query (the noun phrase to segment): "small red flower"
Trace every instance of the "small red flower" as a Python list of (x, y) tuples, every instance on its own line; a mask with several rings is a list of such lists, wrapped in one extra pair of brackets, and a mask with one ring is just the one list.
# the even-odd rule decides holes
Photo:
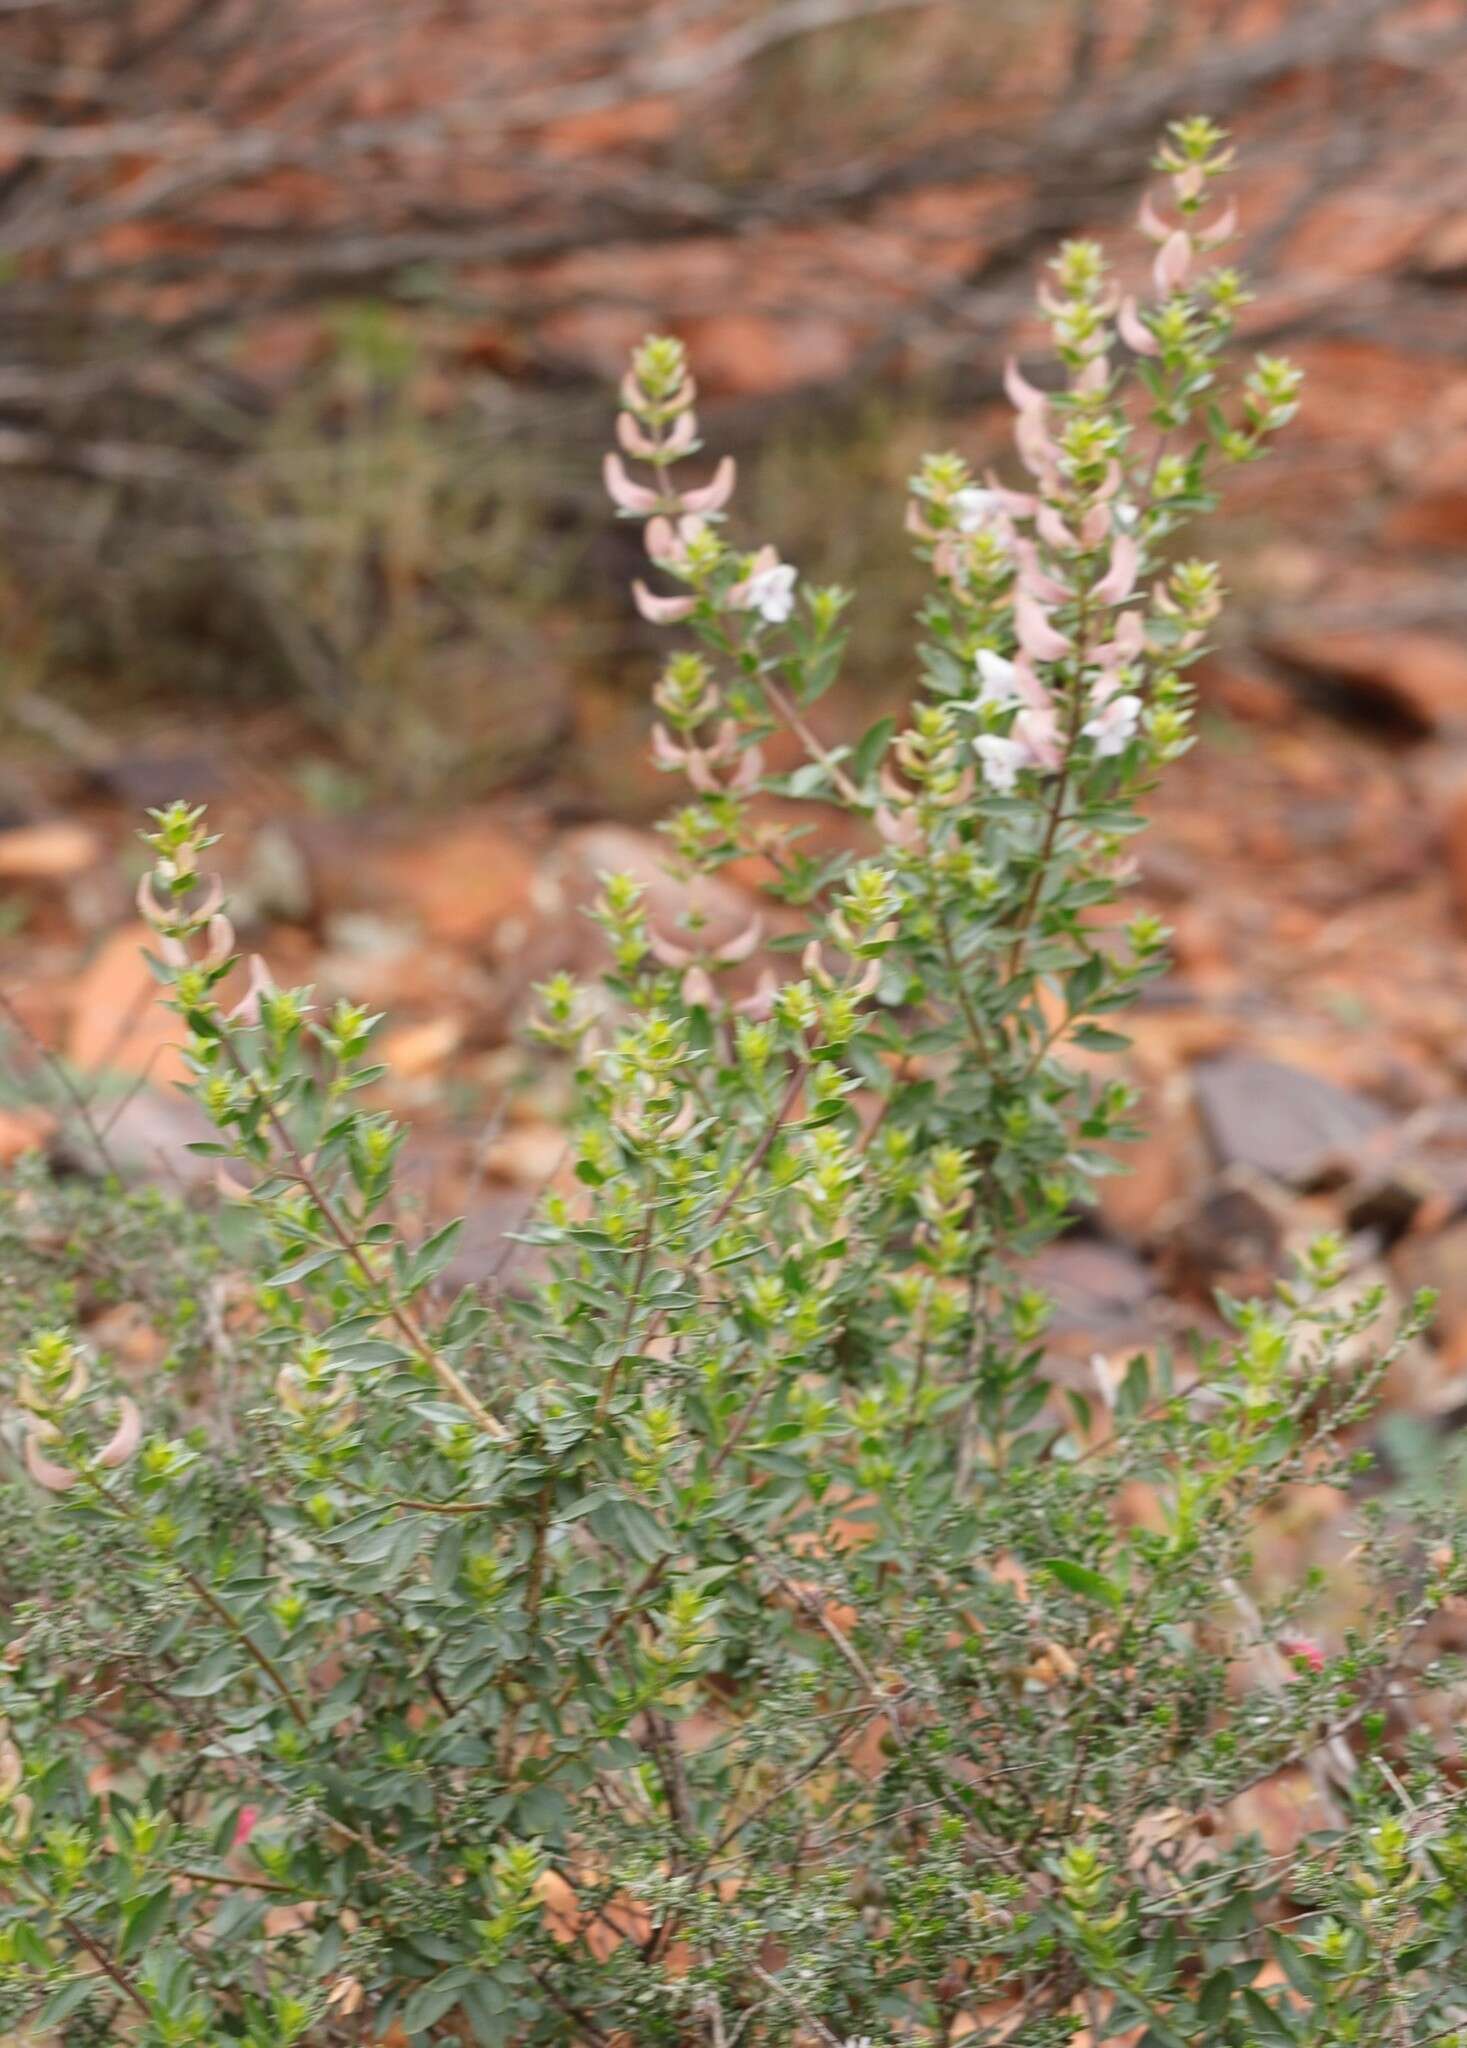
[(1277, 1641), (1277, 1647), (1286, 1658), (1303, 1662), (1312, 1673), (1319, 1673), (1324, 1669), (1325, 1655), (1321, 1646), (1313, 1637), (1292, 1634), (1282, 1636)]

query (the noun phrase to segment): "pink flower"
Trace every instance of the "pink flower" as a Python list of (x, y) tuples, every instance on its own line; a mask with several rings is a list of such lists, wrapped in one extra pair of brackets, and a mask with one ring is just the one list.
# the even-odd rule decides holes
[(1011, 403), (1020, 414), (1032, 412), (1043, 414), (1047, 405), (1045, 394), (1028, 382), (1012, 357), (1006, 361), (1003, 377), (1004, 389)]
[(1142, 320), (1135, 298), (1129, 296), (1122, 301), (1117, 320), (1117, 329), (1121, 338), (1132, 351), (1143, 356), (1153, 357), (1159, 353), (1159, 344), (1151, 330)]
[(242, 1847), (247, 1844), (258, 1824), (260, 1816), (259, 1809), (252, 1805), (245, 1805), (239, 1810), (232, 1838), (233, 1847)]
[(1138, 213), (1138, 223), (1143, 233), (1150, 239), (1163, 244), (1174, 231), (1156, 212), (1151, 196), (1148, 192), (1143, 198)]
[(142, 1428), (141, 1415), (137, 1405), (130, 1397), (123, 1397), (119, 1403), (119, 1423), (113, 1435), (97, 1454), (97, 1464), (110, 1469), (120, 1467), (135, 1453), (141, 1440)]
[(1212, 224), (1205, 228), (1199, 227), (1194, 230), (1197, 247), (1204, 251), (1210, 251), (1230, 239), (1236, 231), (1238, 216), (1236, 201), (1229, 200)]
[(27, 1470), (32, 1478), (46, 1490), (57, 1493), (65, 1491), (77, 1483), (77, 1474), (45, 1457), (40, 1448), (41, 1442), (55, 1438), (59, 1434), (54, 1424), (37, 1422), (26, 1436), (23, 1455)]
[(1021, 588), (1015, 597), (1015, 624), (1018, 641), (1023, 652), (1035, 661), (1055, 661), (1063, 658), (1071, 652), (1069, 641), (1053, 626), (1048, 616), (1036, 600)]
[(250, 957), (248, 981), (244, 995), (228, 1014), (228, 1021), (254, 1027), (260, 1023), (263, 1002), (275, 992), (275, 984), (265, 961), (259, 954)]
[(723, 509), (731, 498), (736, 483), (736, 466), (731, 456), (724, 456), (719, 463), (712, 479), (707, 485), (680, 493), (679, 501), (685, 512), (697, 514), (711, 513)]
[(1193, 253), (1191, 239), (1185, 230), (1179, 228), (1169, 236), (1158, 252), (1153, 265), (1153, 275), (1156, 291), (1164, 296), (1170, 295), (1185, 283), (1191, 268)]
[(642, 581), (636, 580), (632, 586), (635, 605), (641, 616), (652, 623), (661, 624), (677, 623), (689, 617), (696, 608), (697, 600), (695, 596), (663, 596), (652, 593)]
[(1325, 1655), (1322, 1647), (1314, 1637), (1301, 1634), (1284, 1634), (1277, 1639), (1277, 1648), (1286, 1658), (1303, 1662), (1310, 1671), (1317, 1674), (1323, 1670), (1325, 1665)]
[(1023, 590), (1043, 604), (1059, 605), (1070, 601), (1072, 593), (1069, 587), (1051, 574), (1043, 567), (1035, 544), (1030, 540), (1020, 540), (1015, 543), (1015, 553), (1021, 566)]
[(619, 509), (632, 515), (643, 516), (656, 512), (664, 501), (657, 490), (632, 482), (620, 457), (614, 453), (608, 453), (603, 460), (603, 477), (608, 494)]
[(1056, 772), (1062, 764), (1063, 754), (1057, 720), (1052, 706), (1047, 703), (1041, 706), (1028, 706), (1020, 712), (1014, 723), (1011, 736), (1024, 748), (1029, 764), (1049, 772)]
[(1036, 527), (1040, 537), (1051, 548), (1063, 551), (1074, 551), (1078, 545), (1077, 539), (1051, 504), (1044, 502), (1039, 505), (1036, 516)]
[(1116, 538), (1112, 548), (1110, 564), (1106, 574), (1091, 588), (1091, 600), (1107, 606), (1122, 604), (1134, 591), (1140, 560), (1139, 546), (1133, 536), (1123, 530)]

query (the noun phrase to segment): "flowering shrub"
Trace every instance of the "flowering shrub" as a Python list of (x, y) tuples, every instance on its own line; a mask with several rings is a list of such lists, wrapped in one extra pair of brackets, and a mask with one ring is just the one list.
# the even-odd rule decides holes
[[(1251, 461), (1293, 409), (1295, 373), (1264, 358), (1230, 391), (1219, 369), (1242, 284), (1209, 260), (1231, 225), (1210, 197), (1227, 155), (1199, 120), (1170, 132), (1150, 298), (1121, 299), (1094, 244), (1066, 245), (1043, 296), (1061, 379), (1010, 377), (1022, 489), (936, 456), (916, 478), (907, 525), (932, 572), (921, 688), (904, 731), (883, 719), (853, 745), (826, 746), (807, 715), (837, 671), (845, 596), (726, 538), (732, 465), (689, 487), (679, 466), (698, 451), (693, 384), (678, 344), (649, 340), (629, 371), (608, 484), (621, 511), (647, 523), (642, 613), (692, 632), (657, 682), (657, 759), (692, 786), (667, 828), (674, 861), (693, 878), (754, 855), (768, 874), (769, 926), (730, 936), (698, 913), (662, 929), (629, 878), (609, 875), (597, 910), (613, 963), (599, 995), (559, 975), (542, 989), (541, 1036), (576, 1065), (575, 1194), (549, 1193), (529, 1231), (547, 1274), (534, 1290), (443, 1291), (456, 1233), (407, 1234), (392, 1201), (401, 1130), (370, 1104), (372, 1016), (252, 977), (242, 1002), (223, 1007), (234, 944), (196, 810), (157, 813), (143, 903), (230, 1190), (217, 1228), (240, 1280), (207, 1347), (183, 1316), (172, 1372), (139, 1390), (65, 1326), (33, 1332), (12, 1373), (8, 1645), (0, 1672), (0, 2022), (15, 2039), (147, 2044), (453, 2042), (891, 2048), (901, 2043), (1406, 2044), (1467, 2040), (1467, 1829), (1452, 1773), (1414, 1703), (1458, 1679), (1437, 1632), (1467, 1588), (1462, 1517), (1356, 1500), (1357, 1625), (1333, 1646), (1311, 1635), (1307, 1585), (1270, 1609), (1249, 1581), (1256, 1518), (1296, 1485), (1353, 1489), (1362, 1423), (1399, 1340), (1325, 1240), (1274, 1298), (1227, 1304), (1230, 1341), (1052, 1373), (1030, 1260), (1090, 1196), (1129, 1115), (1115, 1018), (1162, 965), (1165, 934), (1151, 918), (1116, 919), (1137, 796), (1188, 740), (1187, 670), (1220, 606), (1217, 571), (1171, 552), (1217, 461)], [(1298, 1826), (1260, 1840), (1250, 1794), (1289, 1785)]]

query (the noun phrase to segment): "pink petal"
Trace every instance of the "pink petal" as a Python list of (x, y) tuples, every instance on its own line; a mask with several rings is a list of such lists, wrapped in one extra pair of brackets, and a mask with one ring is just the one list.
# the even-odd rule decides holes
[(645, 460), (657, 452), (657, 444), (646, 434), (633, 414), (624, 411), (618, 414), (616, 425), (616, 435), (621, 448), (632, 457)]
[(78, 1475), (46, 1458), (39, 1448), (42, 1437), (54, 1436), (56, 1432), (53, 1425), (41, 1425), (26, 1436), (23, 1455), (27, 1470), (35, 1481), (48, 1491), (60, 1493), (76, 1484)]
[(1191, 239), (1185, 230), (1179, 228), (1170, 235), (1157, 254), (1153, 267), (1153, 276), (1156, 289), (1161, 295), (1169, 295), (1184, 284), (1190, 271), (1193, 254)]
[(1114, 635), (1115, 644), (1125, 658), (1134, 659), (1145, 650), (1145, 631), (1143, 618), (1139, 612), (1129, 611), (1122, 614), (1116, 623)]
[(1071, 652), (1070, 642), (1055, 629), (1038, 603), (1021, 589), (1015, 599), (1015, 620), (1017, 637), (1022, 651), (1035, 661), (1054, 661), (1062, 659)]
[(137, 1404), (130, 1397), (123, 1397), (119, 1402), (120, 1419), (116, 1431), (97, 1455), (97, 1463), (108, 1468), (116, 1468), (125, 1463), (137, 1450), (142, 1434), (142, 1418)]
[(760, 747), (754, 746), (745, 750), (727, 784), (729, 791), (746, 791), (756, 786), (764, 771), (764, 757)]
[(650, 927), (646, 936), (649, 949), (662, 964), (670, 968), (681, 970), (689, 966), (696, 956), (693, 951), (662, 937)]
[(275, 984), (265, 961), (259, 954), (250, 957), (248, 983), (244, 994), (228, 1015), (227, 1021), (252, 1026), (260, 1022), (263, 999), (275, 992)]
[(1040, 562), (1037, 550), (1032, 541), (1018, 540), (1015, 544), (1015, 553), (1021, 565), (1023, 587), (1037, 600), (1046, 604), (1062, 604), (1071, 600), (1073, 594), (1069, 587), (1045, 570)]
[(1140, 553), (1136, 539), (1123, 530), (1117, 536), (1112, 546), (1111, 561), (1107, 573), (1091, 588), (1091, 599), (1106, 606), (1123, 603), (1134, 590), (1139, 567)]
[(603, 477), (608, 494), (617, 506), (628, 513), (644, 515), (657, 511), (663, 501), (657, 491), (635, 483), (630, 479), (619, 456), (609, 452), (603, 460)]
[(666, 727), (659, 722), (654, 725), (651, 740), (651, 750), (658, 766), (664, 770), (680, 769), (686, 764), (687, 750), (675, 741)]
[(1122, 302), (1117, 318), (1117, 329), (1121, 338), (1134, 353), (1150, 357), (1159, 354), (1159, 345), (1155, 337), (1142, 320), (1134, 297), (1128, 296)]
[(1024, 705), (1031, 710), (1053, 715), (1053, 704), (1051, 696), (1031, 665), (1027, 657), (1021, 654), (1013, 663), (1014, 679)]
[(662, 514), (657, 514), (648, 520), (644, 533), (646, 549), (650, 559), (659, 564), (679, 561), (681, 552), (679, 540), (669, 518)]
[(680, 502), (684, 512), (699, 514), (721, 510), (729, 501), (733, 493), (736, 479), (736, 466), (732, 457), (724, 456), (718, 465), (712, 480), (705, 486), (680, 493)]
[(1036, 525), (1040, 538), (1053, 548), (1066, 551), (1074, 551), (1078, 545), (1077, 540), (1053, 506), (1046, 502), (1040, 504), (1036, 516)]
[(1025, 709), (1018, 714), (1011, 735), (1025, 747), (1035, 765), (1052, 773), (1061, 766), (1063, 758), (1056, 719), (1052, 710)]
[(690, 410), (684, 410), (677, 417), (663, 445), (664, 452), (681, 456), (690, 449), (696, 437), (697, 427), (696, 415)]
[[(712, 979), (702, 966), (691, 966), (684, 975), (680, 987), (683, 1002), (690, 1007), (711, 1007), (716, 999), (716, 991)], [(684, 1107), (691, 1108), (691, 1099)]]
[(1153, 240), (1159, 243), (1165, 242), (1173, 232), (1172, 228), (1159, 216), (1155, 210), (1150, 194), (1146, 193), (1138, 212), (1138, 223), (1143, 233)]
[(1209, 251), (1221, 245), (1232, 237), (1236, 230), (1238, 218), (1238, 209), (1235, 201), (1229, 200), (1212, 224), (1204, 228), (1198, 228), (1193, 231), (1199, 248)]
[(1096, 548), (1104, 541), (1111, 529), (1111, 516), (1109, 507), (1104, 501), (1089, 507), (1080, 526), (1080, 540), (1086, 548)]
[(1037, 412), (1043, 414), (1047, 403), (1045, 394), (1029, 383), (1020, 370), (1015, 359), (1010, 358), (1006, 361), (1003, 377), (1004, 389), (1012, 405), (1021, 413)]
[(1107, 357), (1102, 353), (1091, 358), (1074, 380), (1073, 387), (1076, 392), (1091, 394), (1103, 389), (1109, 380), (1110, 366)]
[(1034, 515), (1038, 501), (1032, 493), (1011, 490), (999, 483), (990, 472), (985, 477), (985, 486), (995, 493), (1004, 511), (1014, 518), (1026, 518)]
[(641, 616), (650, 622), (660, 624), (676, 623), (689, 617), (696, 608), (697, 600), (694, 596), (658, 596), (652, 592), (638, 579), (632, 586), (634, 601)]
[(1057, 473), (1058, 450), (1048, 433), (1041, 413), (1031, 411), (1020, 414), (1015, 424), (1014, 435), (1016, 447), (1026, 467), (1043, 482)]
[(763, 938), (763, 921), (757, 914), (744, 930), (719, 947), (717, 956), (723, 963), (736, 964), (750, 958), (757, 949)]

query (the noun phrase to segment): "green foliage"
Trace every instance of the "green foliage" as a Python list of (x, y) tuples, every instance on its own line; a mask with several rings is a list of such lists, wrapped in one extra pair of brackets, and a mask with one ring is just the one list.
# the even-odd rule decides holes
[[(673, 474), (698, 443), (682, 349), (663, 339), (639, 351), (625, 393), (612, 489), (676, 589), (638, 601), (695, 635), (658, 682), (659, 759), (693, 786), (667, 827), (674, 860), (695, 874), (755, 852), (770, 865), (775, 961), (803, 947), (795, 974), (750, 976), (762, 935), (657, 930), (634, 881), (608, 875), (598, 910), (612, 964), (599, 991), (558, 976), (542, 990), (541, 1035), (576, 1067), (575, 1194), (547, 1196), (530, 1231), (547, 1273), (533, 1294), (444, 1290), (455, 1233), (408, 1234), (393, 1199), (401, 1129), (371, 1105), (373, 1017), (255, 977), (242, 1005), (220, 1007), (234, 936), (204, 877), (205, 821), (181, 804), (155, 816), (147, 913), (233, 1198), (227, 1347), (181, 1345), (171, 1371), (129, 1391), (44, 1287), (12, 1370), (16, 1598), (0, 1683), (0, 2025), (79, 2043), (577, 2042), (624, 2048), (1128, 2041), (1156, 2048), (1460, 2041), (1467, 1823), (1430, 1739), (1408, 1734), (1408, 1701), (1461, 1678), (1431, 1647), (1433, 1619), (1467, 1591), (1462, 1518), (1356, 1505), (1360, 1615), (1335, 1656), (1300, 1633), (1308, 1587), (1265, 1614), (1248, 1582), (1257, 1518), (1296, 1485), (1353, 1489), (1361, 1428), (1397, 1341), (1326, 1241), (1275, 1299), (1228, 1305), (1229, 1341), (1096, 1366), (1084, 1392), (1053, 1383), (1029, 1262), (1088, 1197), (1131, 1110), (1125, 1086), (1096, 1072), (1126, 1007), (1163, 965), (1163, 931), (1116, 915), (1139, 794), (1188, 739), (1186, 672), (1221, 601), (1216, 571), (1166, 554), (1221, 455), (1252, 458), (1294, 403), (1287, 370), (1263, 365), (1233, 401), (1218, 383), (1237, 282), (1204, 266), (1218, 138), (1189, 123), (1167, 145), (1179, 226), (1160, 228), (1155, 305), (1118, 307), (1098, 248), (1063, 250), (1045, 301), (1065, 382), (1050, 397), (1012, 375), (1028, 492), (977, 485), (954, 455), (922, 467), (908, 523), (934, 575), (912, 722), (826, 748), (805, 715), (837, 675), (845, 598), (723, 538), (730, 471), (693, 490)], [(1313, 1832), (1296, 1848), (1252, 1835), (1244, 1795), (1282, 1775), (1313, 1790)], [(165, 1213), (162, 1257), (205, 1265), (199, 1220)], [(805, 757), (776, 775), (764, 750), (782, 728)], [(1112, 370), (1116, 322), (1140, 366)]]

